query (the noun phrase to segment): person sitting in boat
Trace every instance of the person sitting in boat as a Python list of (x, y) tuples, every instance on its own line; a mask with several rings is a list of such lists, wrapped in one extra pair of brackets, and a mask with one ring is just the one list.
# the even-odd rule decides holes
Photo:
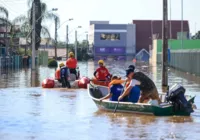
[(112, 101), (118, 101), (118, 98), (121, 94), (123, 90), (123, 88), (122, 83), (126, 81), (125, 80), (121, 80), (121, 78), (116, 77), (118, 76), (113, 76), (109, 85), (109, 94), (99, 100), (101, 101), (106, 99), (110, 99)]
[(66, 65), (69, 69), (71, 74), (75, 74), (76, 75), (76, 79), (78, 79), (78, 74), (76, 70), (77, 66), (77, 61), (74, 57), (74, 53), (72, 52), (70, 52), (69, 55), (69, 57), (66, 62)]
[(139, 89), (140, 82), (132, 78), (134, 73), (135, 72), (131, 69), (127, 69), (129, 70), (126, 70), (126, 74), (127, 80), (126, 78), (126, 83), (125, 88), (126, 86), (125, 92), (127, 93), (124, 93), (120, 96), (123, 96), (119, 98), (121, 98), (120, 100), (124, 99), (122, 100), (124, 101), (136, 103), (138, 102), (140, 95), (140, 87)]
[(105, 67), (104, 62), (103, 60), (99, 60), (98, 62), (99, 66), (99, 69), (98, 67), (94, 73), (94, 77), (99, 81), (105, 81), (110, 80), (110, 79), (112, 76), (109, 72), (107, 68)]
[(61, 84), (60, 71), (61, 67), (65, 66), (64, 63), (60, 63), (59, 65), (59, 69), (58, 67), (55, 73), (55, 80), (58, 80)]
[[(130, 65), (129, 68), (130, 69), (132, 70), (132, 79), (135, 80), (139, 81), (140, 83), (139, 87), (140, 87), (142, 93), (141, 94), (140, 99), (139, 97), (139, 102), (142, 103), (146, 100), (148, 99), (149, 100), (153, 100), (155, 103), (155, 99), (160, 105), (161, 102), (157, 89), (153, 81), (147, 76), (144, 73), (140, 72), (133, 72), (135, 71), (135, 67), (132, 65)], [(132, 88), (136, 84), (130, 84), (128, 88), (127, 87), (127, 91), (125, 91), (123, 96), (118, 99), (122, 98), (127, 95)]]
[(71, 88), (71, 86), (68, 80), (69, 78), (70, 73), (68, 67), (67, 68), (64, 64), (60, 69), (60, 75), (62, 86), (62, 87), (66, 87)]

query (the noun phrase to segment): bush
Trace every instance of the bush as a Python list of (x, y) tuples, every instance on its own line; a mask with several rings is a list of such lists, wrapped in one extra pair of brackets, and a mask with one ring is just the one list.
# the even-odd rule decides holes
[(54, 59), (49, 59), (48, 62), (48, 67), (58, 67), (58, 64), (56, 60)]

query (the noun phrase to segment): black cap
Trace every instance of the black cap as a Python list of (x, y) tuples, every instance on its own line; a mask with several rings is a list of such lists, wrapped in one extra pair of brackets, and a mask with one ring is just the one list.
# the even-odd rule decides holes
[(135, 66), (133, 65), (129, 65), (128, 69), (132, 69), (134, 71), (135, 70)]
[(130, 73), (134, 72), (134, 70), (129, 68), (129, 69), (126, 70), (126, 78)]

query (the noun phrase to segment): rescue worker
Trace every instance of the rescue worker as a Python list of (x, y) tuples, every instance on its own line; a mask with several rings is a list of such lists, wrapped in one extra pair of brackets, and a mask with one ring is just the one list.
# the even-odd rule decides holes
[(71, 74), (75, 74), (76, 75), (76, 79), (80, 78), (79, 77), (79, 76), (76, 70), (77, 66), (77, 61), (74, 57), (74, 53), (72, 52), (70, 52), (69, 55), (69, 57), (66, 62), (66, 65), (69, 69)]
[(109, 90), (109, 94), (99, 100), (101, 101), (107, 99), (111, 98), (110, 99), (110, 101), (118, 101), (118, 97), (122, 94), (123, 90), (123, 87), (121, 83), (122, 83), (126, 80), (121, 80), (121, 78), (116, 77), (118, 76), (113, 76), (111, 81), (109, 85), (110, 86)]
[(62, 87), (66, 87), (71, 88), (71, 86), (68, 80), (69, 78), (69, 74), (70, 74), (69, 70), (66, 66), (62, 66), (60, 69), (60, 75), (62, 86)]
[(61, 84), (60, 71), (61, 67), (65, 66), (64, 63), (60, 63), (59, 66), (60, 67), (56, 70), (55, 75), (55, 80), (58, 80)]
[(139, 85), (139, 86), (141, 90), (141, 95), (138, 102), (142, 103), (146, 100), (148, 99), (155, 100), (160, 104), (161, 102), (157, 89), (153, 81), (147, 76), (144, 73), (140, 72), (135, 72), (134, 74), (135, 67), (132, 65), (130, 65), (128, 70), (127, 71), (128, 77), (132, 77), (132, 79), (128, 87), (124, 92), (119, 98), (118, 100), (120, 100), (126, 96), (129, 95), (130, 91), (135, 85)]
[(111, 75), (106, 67), (105, 68), (104, 61), (103, 60), (99, 60), (98, 62), (99, 66), (99, 69), (98, 67), (94, 73), (94, 77), (99, 81), (105, 81), (109, 79), (111, 79), (112, 75)]
[(134, 85), (130, 90), (128, 95), (126, 97), (125, 95), (124, 101), (126, 101), (136, 103), (138, 102), (140, 95), (140, 89), (138, 85), (140, 85), (140, 82), (134, 79), (132, 79), (132, 75), (133, 71), (132, 69), (128, 69), (127, 71), (126, 69), (126, 78), (127, 76), (126, 83), (126, 89), (129, 88), (130, 85), (133, 85), (133, 81), (135, 83), (135, 87)]

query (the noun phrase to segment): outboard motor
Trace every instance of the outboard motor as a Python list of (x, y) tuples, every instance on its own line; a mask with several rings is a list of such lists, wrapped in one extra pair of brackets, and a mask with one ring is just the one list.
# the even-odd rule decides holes
[(194, 112), (192, 108), (192, 106), (186, 99), (184, 95), (186, 90), (185, 89), (182, 85), (176, 84), (172, 86), (169, 90), (166, 96), (166, 100), (167, 102), (171, 102), (173, 104), (175, 111), (181, 110), (185, 110), (186, 112), (190, 113)]

